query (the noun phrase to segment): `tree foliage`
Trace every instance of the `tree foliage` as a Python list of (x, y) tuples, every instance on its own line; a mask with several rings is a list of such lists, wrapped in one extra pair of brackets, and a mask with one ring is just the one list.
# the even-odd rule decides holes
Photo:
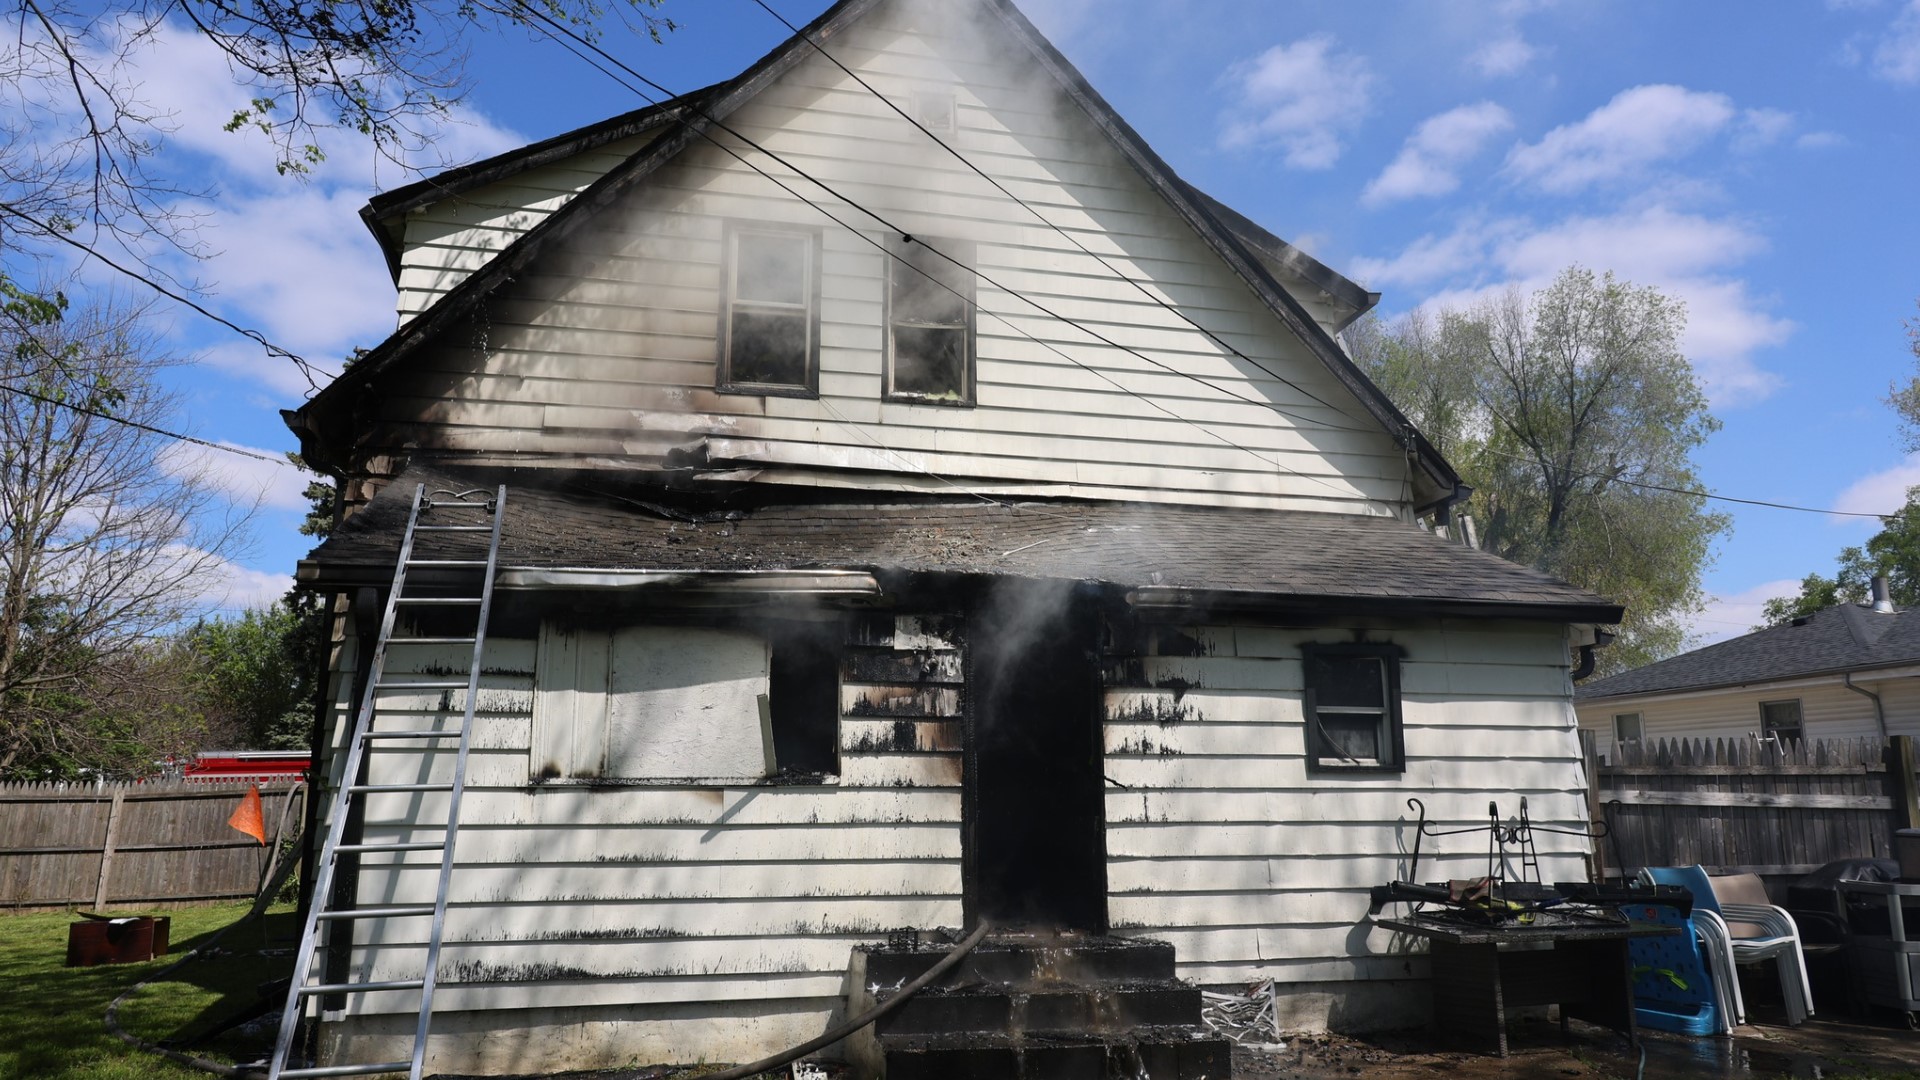
[(100, 712), (160, 678), (167, 668), (156, 641), (198, 607), (241, 540), (247, 509), (234, 510), (179, 461), (164, 460), (160, 438), (111, 416), (156, 427), (168, 424), (173, 405), (155, 379), (167, 361), (141, 329), (139, 308), (112, 305), (81, 309), (37, 332), (63, 360), (58, 373), (35, 366), (36, 351), (18, 349), (14, 330), (0, 326), (0, 775), (31, 761), (80, 760), (97, 744)]
[(1882, 529), (1862, 545), (1845, 547), (1839, 555), (1835, 575), (1829, 578), (1816, 572), (1804, 577), (1797, 595), (1769, 600), (1763, 606), (1761, 628), (1779, 625), (1841, 603), (1864, 603), (1870, 599), (1872, 579), (1876, 576), (1888, 577), (1892, 602), (1900, 608), (1920, 607), (1920, 487), (1908, 488), (1906, 505), (1883, 521)]
[[(1897, 383), (1890, 386), (1887, 402), (1900, 419), (1902, 441), (1907, 451), (1920, 451), (1920, 374), (1915, 374), (1904, 387)], [(1920, 317), (1906, 321), (1905, 325), (1910, 349), (1915, 359), (1916, 368), (1920, 368)]]
[(1601, 655), (1603, 673), (1638, 666), (1679, 650), (1684, 640), (1684, 619), (1703, 605), (1699, 580), (1727, 518), (1706, 510), (1690, 455), (1718, 428), (1679, 341), (1685, 326), (1684, 305), (1658, 291), (1574, 267), (1530, 297), (1513, 290), (1469, 309), (1415, 313), (1395, 324), (1366, 326), (1349, 339), (1356, 359), (1476, 489), (1468, 506), (1483, 548), (1562, 577), (1627, 606), (1619, 641)]

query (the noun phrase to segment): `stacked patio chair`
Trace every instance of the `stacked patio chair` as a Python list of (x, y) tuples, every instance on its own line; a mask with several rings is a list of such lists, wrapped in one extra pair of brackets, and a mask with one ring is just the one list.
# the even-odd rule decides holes
[(1700, 934), (1693, 933), (1688, 915), (1669, 905), (1629, 904), (1621, 907), (1622, 914), (1632, 923), (1683, 928), (1690, 932), (1665, 936), (1637, 936), (1630, 939), (1629, 947), (1636, 1021), (1639, 1027), (1694, 1036), (1729, 1035), (1735, 1023), (1733, 1001), (1738, 989), (1729, 987), (1731, 967), (1728, 957), (1709, 952)]
[(1746, 1023), (1746, 1014), (1735, 971), (1735, 964), (1753, 964), (1771, 960), (1776, 963), (1789, 1023), (1796, 1026), (1814, 1014), (1814, 1006), (1797, 928), (1790, 914), (1768, 902), (1762, 881), (1750, 873), (1711, 878), (1700, 865), (1685, 867), (1653, 867), (1642, 869), (1642, 878), (1650, 883), (1686, 887), (1694, 896), (1692, 922), (1711, 963), (1720, 970), (1731, 992), (1721, 1000), (1731, 1002), (1735, 1022)]

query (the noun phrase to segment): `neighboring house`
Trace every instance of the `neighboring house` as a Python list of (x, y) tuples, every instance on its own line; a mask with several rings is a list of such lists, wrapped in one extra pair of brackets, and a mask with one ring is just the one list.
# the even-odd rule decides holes
[[(348, 516), (299, 569), (303, 582), (338, 596), (329, 735), (330, 782), (415, 485), (508, 488), (502, 558), (435, 1025), (434, 1071), (537, 1071), (645, 1061), (746, 1060), (820, 1033), (845, 1008), (850, 950), (896, 929), (1004, 925), (1165, 938), (1183, 977), (1212, 986), (1275, 978), (1289, 1026), (1404, 1024), (1425, 1007), (1424, 967), (1405, 941), (1369, 928), (1366, 888), (1406, 873), (1414, 794), (1440, 823), (1484, 822), (1488, 802), (1560, 825), (1586, 817), (1569, 673), (1621, 609), (1597, 596), (1434, 535), (1463, 491), (1454, 472), (1347, 358), (1333, 337), (1376, 298), (1180, 180), (1005, 0), (845, 0), (733, 81), (380, 196), (365, 213), (391, 257), (403, 320), (396, 334), (290, 417), (308, 462), (340, 478)], [(362, 978), (408, 975), (425, 927), (372, 920), (337, 962)], [(368, 994), (328, 1017), (327, 1040), (407, 1040), (411, 1006)], [(410, 903), (430, 895), (432, 873), (366, 858), (358, 871), (361, 903)], [(439, 796), (393, 792), (367, 807), (366, 839), (407, 840)], [(1423, 877), (1465, 877), (1484, 867), (1484, 847), (1427, 842)], [(1548, 881), (1581, 875), (1583, 844), (1556, 834), (1539, 854)], [(372, 776), (409, 783), (445, 772), (444, 757), (397, 754)], [(1044, 224), (890, 109), (903, 108), (1045, 217)], [(404, 673), (465, 665), (449, 648), (393, 661)], [(413, 704), (417, 724), (459, 704), (430, 693)]]
[(1884, 601), (1877, 605), (1845, 604), (1580, 686), (1575, 695), (1581, 728), (1595, 732), (1602, 754), (1624, 739), (1776, 737), (1786, 739), (1828, 739), (1920, 734), (1920, 612), (1898, 611)]

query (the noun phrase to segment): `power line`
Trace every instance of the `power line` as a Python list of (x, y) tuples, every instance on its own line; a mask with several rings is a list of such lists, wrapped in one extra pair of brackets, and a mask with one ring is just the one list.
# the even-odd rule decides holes
[[(682, 116), (679, 122), (756, 173), (893, 260), (902, 263), (979, 312), (987, 314), (1014, 333), (1042, 347), (1153, 408), (1283, 472), (1317, 484), (1349, 499), (1356, 493), (1288, 467), (1154, 401), (1012, 323), (1007, 317), (981, 306), (976, 299), (963, 294), (788, 185)], [(712, 125), (735, 137), (853, 209), (858, 210), (907, 242), (916, 242), (951, 265), (1024, 302), (1046, 316), (1079, 329), (1097, 341), (1171, 373), (1194, 380), (1204, 386), (1252, 404), (1265, 406), (1302, 422), (1335, 430), (1367, 430), (1319, 424), (1311, 419), (1290, 414), (1269, 403), (1243, 398), (1187, 372), (1180, 371), (1108, 338), (1076, 320), (1060, 314), (899, 228), (887, 219), (716, 118), (696, 104), (691, 108)], [(536, 9), (522, 5), (523, 12), (660, 93), (675, 97), (674, 93)], [(574, 45), (555, 37), (556, 43), (654, 106), (662, 104), (584, 55)]]
[(66, 409), (84, 415), (112, 422), (171, 439), (287, 467), (293, 467), (290, 462), (264, 454), (187, 435), (42, 395), (14, 386), (0, 383), (0, 389), (44, 404)]
[[(964, 166), (1060, 236), (1156, 304), (1194, 328), (1225, 350), (1311, 400), (1343, 416), (1345, 411), (1247, 355), (1180, 309), (1159, 296), (1091, 249), (985, 171), (849, 68), (764, 0), (751, 0), (798, 37), (802, 37), (813, 49)], [(1222, 392), (1253, 404), (1261, 405), (1297, 421), (1306, 419), (1286, 412), (1273, 403), (1244, 397), (1217, 386)], [(1368, 431), (1372, 428), (1355, 428), (1344, 430)]]
[(209, 309), (178, 291), (170, 288), (148, 275), (119, 263), (103, 254), (94, 247), (75, 239), (8, 204), (0, 203), (0, 211), (27, 222), (48, 236), (75, 249), (204, 317), (260, 344), (272, 356), (283, 357), (292, 361), (306, 380), (311, 391), (318, 391), (320, 385), (314, 376), (315, 367), (301, 356), (268, 340), (261, 332), (243, 327)]
[[(1698, 489), (1690, 489), (1627, 479), (1623, 477), (1568, 470), (1568, 475), (1584, 479), (1599, 480), (1637, 488), (1744, 505), (1833, 516), (1868, 518), (1883, 521), (1895, 515), (1852, 511), (1843, 511), (1809, 507), (1773, 501), (1726, 496)], [(1537, 459), (1483, 446), (1480, 451), (1520, 462), (1538, 465)]]

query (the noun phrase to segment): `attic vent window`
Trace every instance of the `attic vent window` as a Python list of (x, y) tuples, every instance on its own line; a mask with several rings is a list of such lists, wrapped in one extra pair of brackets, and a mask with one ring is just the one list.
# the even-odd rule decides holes
[(922, 127), (937, 135), (951, 135), (957, 131), (955, 99), (953, 93), (942, 91), (923, 91), (913, 92), (911, 114)]
[(957, 240), (917, 237), (911, 240), (896, 237), (890, 245), (887, 305), (887, 396), (891, 399), (935, 404), (970, 405), (974, 400), (974, 246)]
[(796, 396), (815, 396), (818, 384), (819, 240), (816, 232), (755, 225), (730, 226), (725, 237), (724, 297), (720, 335), (719, 389), (736, 392)]

